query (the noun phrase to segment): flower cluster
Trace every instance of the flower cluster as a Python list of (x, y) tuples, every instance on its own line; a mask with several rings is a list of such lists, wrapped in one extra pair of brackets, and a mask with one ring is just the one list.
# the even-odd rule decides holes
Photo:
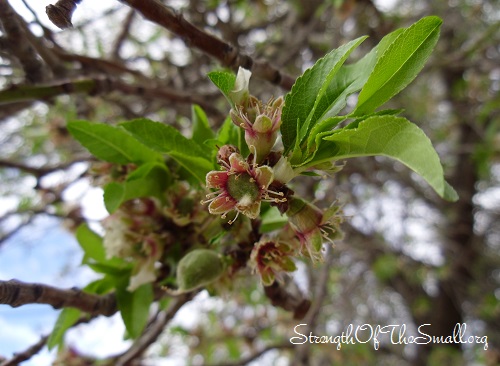
[(342, 238), (342, 233), (339, 227), (342, 221), (342, 217), (338, 214), (340, 209), (338, 206), (333, 206), (324, 211), (314, 205), (299, 198), (295, 197), (291, 199), (287, 213), (289, 220), (289, 224), (300, 244), (300, 252), (304, 255), (310, 258), (313, 262), (320, 261), (322, 257), (321, 251), (323, 242), (326, 241), (333, 244), (333, 241)]
[(279, 275), (283, 272), (291, 272), (296, 270), (296, 266), (292, 258), (295, 253), (295, 249), (292, 244), (279, 239), (272, 239), (264, 236), (260, 241), (255, 244), (250, 256), (250, 263), (256, 273), (257, 271), (261, 277), (262, 283), (266, 286), (270, 286)]
[(123, 204), (120, 209), (104, 220), (103, 225), (106, 231), (103, 242), (108, 260), (115, 257), (134, 262), (134, 267), (128, 288), (129, 291), (133, 291), (143, 284), (153, 282), (156, 278), (156, 264), (160, 259), (163, 253), (166, 243), (170, 234), (162, 228), (165, 218), (161, 213), (156, 202), (151, 199), (134, 199)]
[(199, 192), (191, 189), (187, 183), (183, 181), (179, 181), (170, 188), (166, 198), (166, 205), (163, 209), (163, 214), (172, 220), (177, 226), (182, 227), (192, 224), (200, 224), (205, 221), (208, 215), (207, 213), (199, 203), (201, 198)]
[[(339, 208), (335, 206), (324, 211), (312, 204), (293, 196), (293, 191), (285, 185), (304, 170), (299, 167), (293, 168), (288, 159), (279, 151), (272, 151), (276, 141), (281, 123), (281, 113), (284, 102), (283, 98), (272, 99), (267, 103), (263, 103), (249, 93), (248, 88), (251, 72), (240, 68), (233, 90), (228, 94), (232, 107), (229, 115), (234, 123), (245, 131), (245, 140), (251, 153), (247, 158), (241, 155), (235, 146), (225, 145), (219, 148), (217, 160), (223, 171), (210, 171), (206, 177), (206, 187), (216, 190), (207, 195), (207, 200), (201, 203), (209, 203), (209, 212), (224, 217), (230, 212), (235, 211), (237, 215), (228, 223), (233, 224), (240, 213), (253, 220), (259, 217), (262, 201), (268, 201), (288, 216), (289, 222), (272, 236), (259, 236), (251, 251), (249, 264), (260, 276), (264, 285), (269, 287), (276, 279), (280, 281), (283, 272), (290, 272), (296, 269), (294, 258), (298, 256), (305, 256), (316, 262), (322, 260), (322, 246), (325, 241), (331, 242), (341, 236)], [(328, 165), (326, 170), (334, 172), (336, 167)]]
[(276, 99), (270, 99), (266, 104), (250, 94), (248, 89), (251, 72), (247, 70), (240, 68), (237, 75), (235, 85), (233, 90), (230, 94), (230, 98), (233, 106), (230, 111), (230, 117), (235, 125), (245, 130), (245, 141), (250, 148), (252, 145), (255, 150), (255, 158), (256, 162), (261, 163), (268, 155), (275, 144), (281, 124), (281, 115), (284, 102), (283, 96)]

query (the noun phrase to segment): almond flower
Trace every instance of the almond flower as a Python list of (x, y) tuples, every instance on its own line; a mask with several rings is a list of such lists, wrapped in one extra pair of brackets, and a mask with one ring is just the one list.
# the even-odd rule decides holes
[(296, 270), (296, 266), (291, 257), (294, 253), (292, 246), (285, 242), (275, 239), (269, 239), (264, 237), (258, 242), (257, 242), (252, 250), (250, 258), (250, 262), (255, 272), (259, 273), (264, 286), (270, 286), (274, 281), (279, 276), (281, 272), (291, 272)]
[(340, 208), (337, 206), (333, 206), (324, 211), (316, 206), (301, 199), (295, 197), (290, 200), (287, 215), (289, 218), (289, 224), (299, 241), (302, 254), (310, 257), (313, 262), (320, 261), (323, 257), (321, 251), (323, 242), (327, 241), (333, 244), (333, 241), (342, 237), (342, 233), (339, 228), (342, 218), (338, 213)]
[(275, 100), (271, 99), (267, 104), (264, 104), (249, 93), (249, 82), (251, 75), (250, 71), (240, 67), (238, 71), (233, 89), (229, 92), (228, 97), (231, 103), (230, 115), (233, 123), (245, 130), (245, 140), (248, 146), (255, 146), (256, 161), (260, 163), (265, 159), (271, 150), (275, 143), (281, 123), (281, 114), (284, 101), (283, 97), (280, 97)]
[(228, 159), (221, 161), (224, 171), (212, 171), (207, 174), (206, 179), (206, 184), (207, 188), (213, 188), (218, 190), (207, 195), (207, 200), (201, 203), (209, 203), (209, 211), (211, 214), (220, 215), (225, 219), (227, 213), (233, 210), (237, 212), (236, 216), (230, 223), (234, 222), (240, 213), (244, 214), (251, 219), (257, 218), (260, 212), (261, 201), (267, 201), (276, 202), (282, 199), (269, 197), (269, 193), (280, 197), (282, 194), (267, 190), (273, 179), (273, 170), (268, 166), (258, 166), (254, 161), (251, 165), (243, 158), (241, 154), (235, 152), (230, 155)]
[(157, 276), (155, 264), (161, 258), (163, 251), (162, 238), (155, 234), (150, 234), (145, 236), (141, 245), (138, 255), (139, 259), (136, 261), (129, 284), (127, 288), (128, 291), (133, 291), (144, 284), (153, 282), (156, 280)]
[(134, 265), (127, 290), (133, 291), (144, 284), (154, 282), (157, 277), (156, 263), (160, 260), (164, 252), (164, 248), (168, 238), (168, 233), (162, 231), (165, 218), (160, 211), (156, 201), (148, 198), (127, 201), (115, 212), (103, 221), (103, 225), (106, 231), (104, 236), (103, 243), (108, 260), (114, 257), (120, 258)]
[(281, 125), (281, 114), (284, 101), (283, 96), (273, 100), (272, 98), (268, 103), (264, 104), (253, 96), (249, 96), (246, 106), (236, 106), (230, 110), (230, 115), (233, 123), (245, 130), (245, 140), (248, 146), (254, 146), (256, 150), (257, 162), (262, 162), (270, 152), (276, 141), (278, 135), (278, 131)]
[(199, 192), (192, 190), (186, 182), (179, 181), (171, 188), (170, 188), (166, 195), (166, 205), (162, 209), (163, 214), (172, 220), (177, 226), (184, 227), (191, 224), (199, 224), (205, 220), (208, 214), (200, 204)]

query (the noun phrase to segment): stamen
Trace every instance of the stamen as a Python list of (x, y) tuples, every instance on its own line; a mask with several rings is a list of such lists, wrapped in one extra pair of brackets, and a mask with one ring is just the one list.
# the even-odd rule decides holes
[(283, 192), (279, 192), (271, 190), (267, 190), (267, 193), (272, 193), (279, 196), (284, 196), (284, 193)]
[(228, 221), (228, 224), (231, 225), (235, 222), (238, 217), (240, 213), (240, 211), (235, 211), (237, 212), (235, 218), (231, 220)]

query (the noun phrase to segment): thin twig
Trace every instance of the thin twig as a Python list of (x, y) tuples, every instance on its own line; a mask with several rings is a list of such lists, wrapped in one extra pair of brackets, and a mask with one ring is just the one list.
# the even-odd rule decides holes
[(0, 104), (12, 103), (29, 100), (49, 100), (54, 97), (61, 95), (81, 93), (92, 95), (109, 93), (118, 91), (128, 95), (133, 95), (138, 97), (149, 98), (172, 101), (176, 103), (200, 105), (206, 112), (216, 116), (221, 116), (221, 112), (211, 104), (207, 102), (200, 96), (186, 93), (182, 93), (166, 87), (162, 87), (146, 86), (147, 84), (130, 85), (120, 81), (109, 79), (111, 78), (93, 79), (88, 78), (86, 79), (68, 80), (47, 85), (15, 85), (0, 91)]
[(254, 361), (266, 353), (272, 350), (287, 349), (291, 349), (295, 347), (294, 344), (288, 342), (286, 343), (278, 344), (266, 346), (266, 347), (250, 355), (235, 362), (231, 362), (218, 364), (212, 366), (243, 366), (248, 364), (253, 361)]
[[(328, 245), (327, 249), (326, 258), (321, 272), (317, 280), (317, 286), (312, 305), (304, 319), (304, 323), (306, 324), (306, 334), (313, 332), (316, 325), (317, 319), (328, 291), (330, 268), (333, 263), (334, 256), (332, 248)], [(293, 365), (297, 365), (308, 364), (310, 344), (306, 343), (297, 349)]]
[(21, 352), (15, 353), (12, 358), (1, 363), (0, 366), (13, 366), (18, 365), (22, 362), (28, 360), (36, 354), (41, 351), (41, 350), (45, 345), (49, 337), (49, 336), (45, 335), (38, 342), (32, 345), (25, 350)]
[(91, 160), (91, 158), (83, 157), (68, 162), (64, 162), (56, 165), (44, 167), (35, 167), (27, 165), (26, 164), (9, 160), (0, 159), (0, 168), (8, 168), (17, 169), (22, 171), (33, 175), (38, 179), (44, 176), (54, 172), (60, 170), (66, 169), (73, 165), (77, 163)]
[(123, 23), (122, 28), (115, 41), (113, 46), (112, 57), (114, 59), (120, 59), (120, 52), (125, 41), (129, 35), (130, 29), (134, 19), (135, 12), (132, 8), (127, 15)]
[[(49, 339), (50, 335), (45, 335), (36, 343), (30, 346), (24, 351), (15, 353), (11, 359), (5, 360), (0, 360), (0, 366), (15, 366), (31, 358), (41, 350), (45, 345)], [(75, 327), (81, 324), (88, 323), (92, 320), (98, 316), (96, 315), (82, 315), (80, 319), (71, 326), (71, 328)]]
[(115, 364), (117, 366), (126, 366), (133, 360), (141, 356), (153, 342), (154, 343), (163, 331), (165, 327), (183, 305), (191, 300), (195, 296), (197, 292), (187, 293), (172, 300), (172, 302), (166, 311), (159, 313), (155, 322), (148, 328), (146, 330), (140, 338), (136, 340), (132, 346), (122, 355), (117, 360)]

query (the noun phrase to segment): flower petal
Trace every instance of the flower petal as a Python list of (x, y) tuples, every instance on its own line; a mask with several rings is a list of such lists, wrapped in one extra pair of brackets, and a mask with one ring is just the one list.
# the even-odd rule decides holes
[(259, 216), (260, 212), (261, 201), (260, 200), (253, 202), (250, 206), (242, 207), (237, 207), (243, 214), (251, 219), (255, 219)]
[(229, 157), (229, 161), (231, 169), (231, 172), (235, 172), (240, 173), (247, 172), (249, 169), (249, 165), (242, 156), (241, 154), (237, 153), (232, 153)]
[(210, 171), (206, 176), (206, 184), (207, 188), (214, 188), (218, 189), (225, 188), (227, 184), (228, 178), (228, 172), (224, 171)]
[(239, 67), (235, 82), (233, 89), (229, 93), (229, 97), (232, 103), (236, 105), (242, 104), (248, 99), (249, 93), (249, 81), (252, 73), (248, 70), (241, 67)]
[(133, 291), (142, 285), (148, 283), (154, 282), (156, 279), (155, 269), (154, 264), (154, 260), (149, 260), (145, 262), (138, 262), (136, 266), (140, 266), (138, 272), (130, 278), (129, 286), (127, 288), (128, 291)]
[(274, 179), (274, 174), (273, 169), (268, 166), (264, 165), (259, 167), (255, 169), (255, 177), (254, 177), (257, 182), (260, 189), (267, 189)]
[(235, 202), (231, 197), (226, 194), (221, 194), (221, 195), (214, 199), (209, 205), (209, 212), (216, 215), (223, 214), (230, 211), (235, 208), (236, 204), (236, 200)]

